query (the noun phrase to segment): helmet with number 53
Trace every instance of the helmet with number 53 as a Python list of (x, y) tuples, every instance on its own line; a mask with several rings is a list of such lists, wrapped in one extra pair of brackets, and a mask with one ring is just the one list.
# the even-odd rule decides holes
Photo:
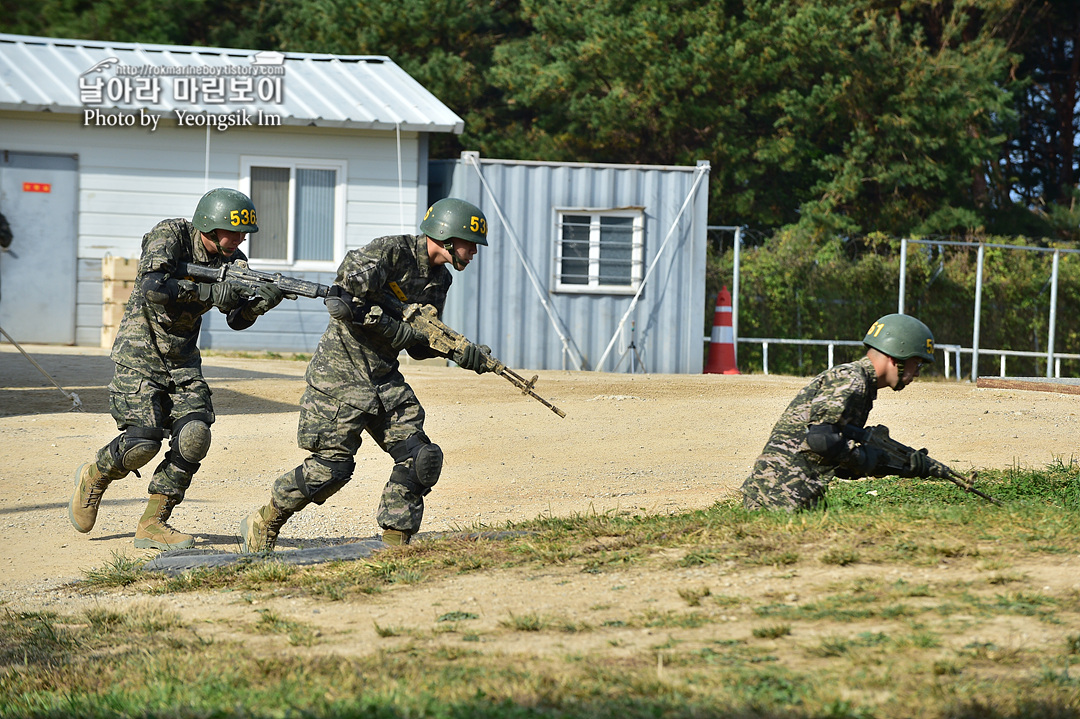
[(454, 198), (444, 198), (434, 203), (428, 210), (419, 227), (422, 233), (445, 246), (455, 238), (487, 246), (487, 220), (480, 208), (466, 201)]

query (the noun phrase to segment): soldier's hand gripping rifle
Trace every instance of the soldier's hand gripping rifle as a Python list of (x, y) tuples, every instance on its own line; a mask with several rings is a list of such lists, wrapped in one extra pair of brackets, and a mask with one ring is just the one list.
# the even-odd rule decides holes
[[(438, 317), (437, 311), (432, 305), (410, 304), (402, 303), (402, 323), (414, 330), (433, 351), (448, 358), (457, 357), (471, 344), (468, 339), (443, 323)], [(487, 352), (482, 352), (482, 362), (485, 370), (498, 374), (514, 384), (522, 393), (531, 397), (550, 409), (560, 417), (565, 417), (565, 412), (535, 393), (533, 389), (538, 379), (536, 375), (527, 381)], [(373, 327), (390, 319), (379, 306), (372, 306), (363, 321), (364, 326)]]
[(998, 505), (1003, 503), (973, 487), (978, 472), (972, 471), (970, 476), (964, 476), (947, 465), (928, 456), (925, 450), (916, 450), (891, 438), (887, 427), (883, 425), (862, 428), (851, 425), (842, 425), (842, 431), (844, 436), (862, 445), (871, 447), (881, 451), (883, 455), (877, 466), (878, 472), (883, 470), (901, 476), (946, 479), (966, 491)]
[(230, 282), (240, 287), (240, 295), (250, 297), (261, 284), (274, 284), (290, 299), (295, 299), (299, 296), (314, 298), (327, 296), (329, 286), (275, 273), (269, 273), (251, 269), (245, 261), (237, 260), (216, 269), (192, 263), (178, 262), (174, 276), (206, 283)]

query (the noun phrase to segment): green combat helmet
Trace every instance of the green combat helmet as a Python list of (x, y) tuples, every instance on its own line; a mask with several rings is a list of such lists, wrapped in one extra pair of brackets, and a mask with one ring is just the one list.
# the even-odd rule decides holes
[(453, 238), (457, 238), (487, 246), (487, 221), (485, 215), (477, 206), (463, 200), (452, 198), (444, 198), (434, 203), (428, 210), (419, 228), (425, 235), (443, 244), (448, 250)]
[(895, 359), (899, 374), (899, 378), (892, 390), (900, 392), (906, 385), (904, 378), (906, 360), (916, 357), (928, 363), (933, 363), (934, 339), (930, 330), (924, 323), (913, 317), (900, 314), (890, 314), (880, 318), (868, 329), (863, 341), (864, 345), (871, 347)]
[(924, 323), (913, 317), (901, 314), (889, 314), (879, 319), (869, 328), (862, 343), (898, 360), (905, 360), (916, 356), (929, 364), (934, 362), (934, 340), (932, 332)]
[(220, 229), (248, 233), (258, 232), (257, 218), (254, 204), (248, 196), (241, 192), (230, 188), (217, 188), (209, 191), (200, 199), (191, 222), (200, 231), (212, 236), (213, 230)]

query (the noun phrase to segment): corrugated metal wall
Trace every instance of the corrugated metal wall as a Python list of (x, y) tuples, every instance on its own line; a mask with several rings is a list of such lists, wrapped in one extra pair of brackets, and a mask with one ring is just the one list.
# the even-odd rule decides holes
[[(509, 366), (532, 369), (576, 369), (575, 357), (583, 359), (582, 369), (630, 372), (632, 352), (627, 352), (633, 322), (635, 346), (648, 373), (698, 373), (702, 372), (707, 208), (707, 163), (695, 168), (484, 160), (465, 152), (460, 160), (432, 162), (452, 165), (451, 182), (444, 186), (446, 195), (467, 199), (483, 208), (489, 223), (489, 246), (481, 249), (475, 262), (463, 272), (454, 274), (444, 319), (475, 341), (490, 345), (496, 355)], [(553, 291), (557, 208), (584, 207), (597, 209), (644, 206), (645, 224), (645, 270), (651, 267), (677, 216), (678, 220), (633, 312), (601, 367), (597, 366), (634, 297), (626, 294), (572, 294)], [(562, 318), (560, 329), (570, 345), (568, 353), (546, 311), (543, 300)], [(537, 293), (510, 237), (516, 237), (526, 261), (532, 268), (541, 288)], [(700, 172), (706, 174), (680, 218), (679, 214)], [(432, 177), (444, 175), (446, 168), (433, 168)], [(439, 198), (432, 186), (430, 201)]]

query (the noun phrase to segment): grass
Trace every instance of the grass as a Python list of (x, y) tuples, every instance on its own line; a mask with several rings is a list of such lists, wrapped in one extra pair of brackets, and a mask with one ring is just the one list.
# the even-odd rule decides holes
[[(85, 588), (100, 593), (145, 594), (146, 606), (119, 610), (108, 600), (78, 616), (8, 610), (0, 625), (0, 717), (133, 716), (480, 717), (713, 717), (797, 719), (825, 717), (1008, 719), (1080, 717), (1080, 592), (1044, 589), (1028, 568), (1037, 561), (1069, 572), (1080, 547), (1080, 470), (1062, 463), (1038, 472), (1012, 470), (983, 472), (979, 487), (1006, 503), (999, 508), (945, 483), (890, 478), (843, 484), (830, 491), (828, 511), (801, 513), (748, 513), (732, 501), (684, 514), (551, 517), (511, 527), (530, 533), (498, 541), (422, 541), (363, 561), (299, 568), (261, 561), (165, 578), (142, 572), (134, 560), (115, 556), (105, 567), (86, 572)], [(367, 647), (343, 629), (329, 637), (270, 601), (288, 597), (349, 606), (407, 598), (464, 575), (503, 570), (584, 580), (596, 589), (573, 614), (551, 600), (513, 613), (486, 607), (478, 612), (420, 604), (408, 625), (366, 625)], [(211, 640), (155, 601), (190, 592), (229, 592), (252, 618), (230, 625), (230, 638)]]

